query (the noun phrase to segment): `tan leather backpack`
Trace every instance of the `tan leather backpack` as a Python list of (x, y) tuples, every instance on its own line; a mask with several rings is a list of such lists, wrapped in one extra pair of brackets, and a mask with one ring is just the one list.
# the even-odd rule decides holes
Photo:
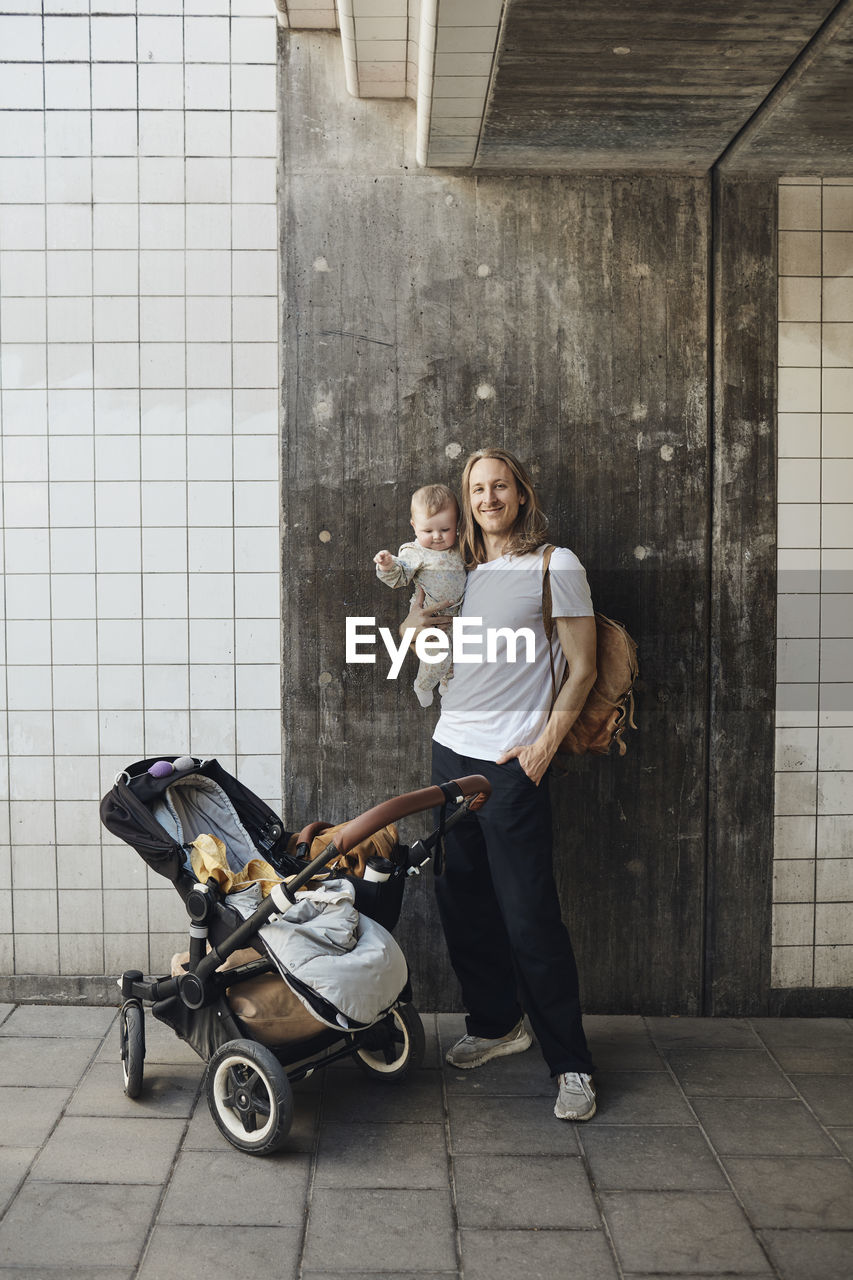
[[(638, 675), (637, 645), (623, 624), (595, 612), (597, 644), (596, 660), (597, 674), (596, 680), (577, 719), (558, 748), (558, 754), (581, 755), (587, 753), (608, 754), (615, 740), (620, 755), (625, 755), (627, 748), (622, 736), (627, 726), (635, 729), (633, 687)], [(550, 647), (553, 627), (549, 565), (555, 546), (549, 545), (545, 550), (543, 561), (542, 607), (544, 626), (549, 645), (553, 701), (558, 695), (553, 657)]]

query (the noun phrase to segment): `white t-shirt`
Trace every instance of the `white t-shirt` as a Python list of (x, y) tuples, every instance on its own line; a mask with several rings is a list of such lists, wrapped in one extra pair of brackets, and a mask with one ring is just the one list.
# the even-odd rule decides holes
[[(454, 673), (442, 698), (441, 713), (433, 739), (460, 754), (491, 761), (513, 746), (530, 744), (539, 736), (549, 717), (552, 703), (552, 685), (542, 613), (542, 572), (544, 546), (533, 553), (514, 557), (505, 556), (478, 566), (469, 572), (460, 617), (482, 619), (483, 644), (474, 643), (471, 630), (466, 638), (466, 651), (483, 654), (483, 662), (472, 663), (454, 662)], [(555, 548), (550, 564), (553, 618), (594, 616), (585, 570), (574, 553), (565, 548)], [(535, 661), (526, 663), (526, 644), (522, 637), (516, 645), (516, 662), (507, 661), (508, 647), (506, 637), (496, 637), (494, 661), (485, 661), (487, 628), (531, 629), (535, 640)], [(558, 689), (566, 663), (555, 627), (551, 638)]]

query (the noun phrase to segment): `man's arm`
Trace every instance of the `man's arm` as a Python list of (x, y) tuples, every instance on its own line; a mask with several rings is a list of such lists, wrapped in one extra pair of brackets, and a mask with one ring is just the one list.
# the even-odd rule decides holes
[(560, 644), (568, 664), (568, 675), (558, 695), (545, 728), (534, 743), (504, 752), (496, 761), (500, 764), (517, 757), (526, 775), (538, 785), (557, 751), (558, 746), (577, 718), (596, 679), (596, 626), (594, 617), (561, 617), (554, 620)]

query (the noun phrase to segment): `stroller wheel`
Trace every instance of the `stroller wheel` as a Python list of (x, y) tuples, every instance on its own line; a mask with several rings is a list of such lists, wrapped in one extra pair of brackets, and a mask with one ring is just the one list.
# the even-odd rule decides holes
[(211, 1057), (207, 1068), (206, 1091), (209, 1108), (216, 1124), (228, 1141), (238, 1149), (256, 1155), (265, 1155), (277, 1150), (285, 1141), (293, 1120), (293, 1095), (286, 1073), (274, 1054), (266, 1047), (253, 1041), (243, 1039), (230, 1041), (220, 1047)]
[(355, 1062), (368, 1076), (390, 1083), (401, 1080), (411, 1071), (418, 1068), (423, 1060), (425, 1048), (425, 1033), (419, 1013), (411, 1003), (396, 1006), (384, 1019), (365, 1034), (362, 1045), (355, 1054)]
[(122, 1006), (119, 1016), (119, 1025), (122, 1067), (124, 1082), (124, 1092), (131, 1100), (139, 1097), (142, 1087), (145, 1051), (144, 1032), (144, 1016), (141, 1004), (135, 1000), (130, 1000)]

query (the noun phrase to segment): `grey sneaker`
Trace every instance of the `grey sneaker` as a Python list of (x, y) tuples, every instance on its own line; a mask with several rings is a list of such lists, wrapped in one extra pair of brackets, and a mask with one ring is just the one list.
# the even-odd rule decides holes
[(512, 1030), (503, 1037), (492, 1039), (468, 1035), (461, 1037), (449, 1050), (446, 1055), (447, 1064), (461, 1069), (470, 1069), (478, 1067), (494, 1058), (516, 1054), (527, 1050), (533, 1042), (522, 1019)]
[(585, 1121), (592, 1118), (596, 1111), (596, 1090), (590, 1074), (570, 1073), (563, 1073), (559, 1075), (559, 1091), (554, 1110), (554, 1114), (561, 1120)]

